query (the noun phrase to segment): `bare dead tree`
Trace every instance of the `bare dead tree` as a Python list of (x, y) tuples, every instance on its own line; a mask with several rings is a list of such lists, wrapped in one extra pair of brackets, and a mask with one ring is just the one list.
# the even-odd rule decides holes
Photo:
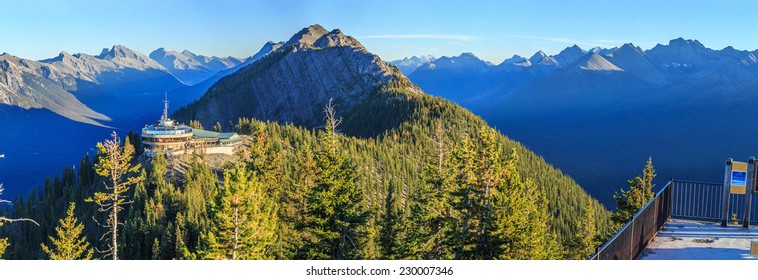
[(337, 128), (342, 122), (342, 118), (337, 118), (336, 113), (336, 107), (333, 103), (333, 99), (330, 99), (327, 105), (324, 110), (326, 123), (326, 127), (325, 128), (328, 134), (327, 136), (329, 141), (331, 142), (330, 145), (331, 152), (334, 152), (334, 149), (337, 147), (339, 138), (338, 139), (339, 132)]
[[(38, 226), (40, 225), (37, 222), (32, 219), (24, 218), (9, 218), (1, 216), (0, 217), (0, 226), (1, 226), (5, 223), (21, 222), (22, 221), (31, 222)], [(2, 259), (2, 255), (3, 255), (5, 250), (9, 245), (7, 238), (0, 238), (0, 259)], [(7, 200), (4, 200), (0, 199), (0, 203), (6, 203), (11, 204), (11, 202)], [(4, 191), (3, 185), (4, 184), (0, 184), (0, 195), (2, 195), (3, 189)]]
[[(35, 221), (35, 220), (27, 218), (9, 218), (0, 216), (0, 226), (4, 223), (10, 223), (24, 221), (31, 222), (38, 226), (40, 225)], [(0, 199), (0, 203), (6, 203), (11, 204), (11, 201)], [(4, 184), (0, 184), (0, 196), (4, 190), (3, 185)]]
[(108, 139), (103, 143), (98, 143), (99, 162), (95, 166), (97, 174), (106, 178), (108, 182), (103, 182), (106, 192), (96, 192), (93, 197), (87, 199), (86, 202), (94, 202), (99, 206), (97, 211), (108, 213), (107, 217), (104, 224), (97, 223), (108, 230), (101, 236), (100, 241), (110, 239), (110, 243), (103, 250), (97, 249), (98, 253), (104, 254), (104, 257), (112, 256), (113, 260), (118, 260), (118, 245), (117, 241), (118, 231), (118, 226), (123, 224), (118, 221), (118, 213), (125, 208), (121, 206), (131, 203), (125, 195), (131, 185), (136, 184), (141, 178), (136, 173), (141, 166), (140, 164), (132, 165), (131, 161), (134, 151), (134, 147), (130, 145), (121, 146), (120, 140), (115, 131), (111, 134), (112, 139)]

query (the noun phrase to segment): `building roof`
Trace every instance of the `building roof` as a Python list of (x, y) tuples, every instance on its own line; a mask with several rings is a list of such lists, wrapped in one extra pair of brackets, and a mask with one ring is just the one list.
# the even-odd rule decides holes
[(233, 132), (221, 133), (206, 130), (198, 129), (192, 129), (193, 135), (195, 138), (202, 139), (218, 139), (222, 143), (233, 143), (238, 142), (243, 140), (238, 134)]

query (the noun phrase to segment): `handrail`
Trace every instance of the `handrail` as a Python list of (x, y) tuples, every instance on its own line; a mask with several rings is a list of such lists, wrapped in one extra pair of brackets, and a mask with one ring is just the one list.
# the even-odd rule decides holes
[(723, 186), (723, 183), (705, 182), (699, 181), (681, 180), (677, 180), (671, 179), (670, 183), (671, 182), (684, 183), (696, 184), (713, 185), (719, 185)]
[(658, 197), (672, 184), (673, 180), (672, 178), (661, 190), (660, 190), (655, 194), (653, 198), (648, 201), (643, 207), (636, 212), (632, 219), (633, 220), (646, 208)]
[(602, 252), (616, 240), (638, 217), (644, 210), (648, 207), (665, 191), (669, 188), (674, 180), (672, 179), (662, 188), (657, 192), (653, 198), (649, 200), (646, 204), (635, 213), (632, 218), (627, 221), (609, 240), (604, 243), (601, 247), (597, 248), (596, 253), (590, 256), (589, 260), (597, 259), (600, 253)]

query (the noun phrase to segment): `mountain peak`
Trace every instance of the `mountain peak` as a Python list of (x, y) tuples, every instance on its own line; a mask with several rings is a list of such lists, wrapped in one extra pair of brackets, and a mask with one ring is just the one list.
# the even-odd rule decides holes
[(19, 60), (21, 59), (13, 55), (6, 52), (2, 52), (4, 53), (0, 54), (0, 60)]
[(122, 45), (118, 44), (113, 46), (112, 47), (111, 51), (122, 52), (131, 51), (130, 49)]
[(285, 43), (284, 42), (280, 42), (276, 43), (271, 41), (268, 41), (258, 52), (248, 59), (248, 61), (256, 61), (273, 52), (277, 50), (282, 47)]
[(551, 67), (560, 66), (560, 64), (556, 58), (556, 57), (547, 55), (541, 50), (540, 50), (532, 56), (529, 60), (532, 65), (538, 65), (547, 66)]
[(329, 32), (319, 24), (315, 24), (308, 27), (304, 28), (295, 34), (287, 41), (286, 46), (293, 45), (297, 45), (301, 44), (311, 46), (320, 38), (325, 35)]
[(643, 52), (644, 51), (640, 48), (631, 43), (625, 43), (619, 48), (615, 51), (628, 52), (626, 51), (631, 51), (642, 54)]
[(167, 50), (166, 49), (162, 47), (152, 51), (148, 56), (154, 59), (155, 59), (159, 57), (164, 57), (169, 55), (173, 51)]
[(101, 51), (101, 53), (95, 57), (102, 57), (106, 55), (109, 51), (109, 49), (107, 48), (103, 48)]
[(583, 60), (579, 61), (577, 66), (582, 70), (599, 71), (623, 71), (622, 69), (607, 60), (598, 53), (591, 53), (587, 56), (585, 56)]
[(480, 60), (482, 60), (478, 58), (478, 57), (471, 52), (463, 52), (465, 53), (460, 53), (462, 54), (458, 57), (465, 58), (470, 58)]
[(512, 57), (507, 59), (503, 61), (503, 63), (508, 64), (524, 62), (527, 59), (523, 57), (518, 55), (513, 55)]
[(361, 49), (365, 49), (362, 44), (352, 37), (344, 34), (340, 29), (335, 29), (330, 32), (324, 35), (317, 39), (312, 45), (319, 48), (338, 47), (352, 47)]
[(587, 53), (575, 44), (572, 46), (566, 48), (558, 54), (554, 56), (555, 60), (557, 61), (559, 65), (563, 67), (569, 65), (574, 62), (582, 56)]
[(48, 63), (59, 61), (62, 61), (70, 59), (76, 59), (77, 57), (71, 55), (65, 51), (61, 51), (57, 57), (56, 55), (56, 57), (43, 60), (39, 60), (41, 61), (39, 62)]
[(531, 57), (528, 59), (534, 63), (541, 61), (544, 58), (548, 56), (541, 50), (539, 50)]
[(699, 41), (695, 40), (684, 39), (681, 37), (669, 41), (669, 46), (676, 47), (688, 47), (694, 49), (705, 49), (704, 45), (702, 45)]
[(97, 58), (102, 59), (112, 59), (118, 57), (132, 57), (136, 56), (134, 52), (130, 49), (122, 45), (114, 45), (110, 50), (106, 48), (104, 48), (100, 55), (97, 56)]
[(568, 47), (561, 52), (566, 51), (572, 50), (570, 51), (577, 51), (575, 50), (581, 51), (583, 52), (584, 50), (576, 44), (574, 44), (570, 47)]

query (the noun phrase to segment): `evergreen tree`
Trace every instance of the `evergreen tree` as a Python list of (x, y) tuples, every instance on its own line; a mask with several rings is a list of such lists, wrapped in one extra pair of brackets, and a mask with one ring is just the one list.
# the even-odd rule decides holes
[(253, 132), (253, 127), (251, 122), (250, 119), (246, 118), (240, 118), (236, 127), (235, 128), (236, 132), (240, 134), (247, 135), (251, 135)]
[[(453, 259), (456, 249), (460, 258), (543, 258), (532, 247), (552, 253), (560, 248), (550, 247), (551, 238), (559, 238), (562, 244), (575, 239), (584, 203), (590, 201), (595, 211), (595, 227), (602, 235), (608, 231), (610, 213), (595, 200), (587, 196), (576, 183), (519, 144), (496, 133), (494, 140), (484, 140), (479, 130), (486, 123), (448, 101), (418, 94), (409, 82), (398, 81), (383, 86), (360, 104), (361, 110), (349, 111), (342, 128), (347, 136), (338, 138), (337, 144), (327, 148), (326, 134), (293, 125), (240, 118), (236, 129), (252, 136), (251, 148), (242, 157), (249, 176), (255, 176), (270, 200), (277, 203), (277, 240), (268, 249), (266, 258), (288, 259), (335, 258), (333, 252), (317, 246), (329, 243), (325, 233), (338, 231), (327, 230), (329, 222), (350, 229), (342, 240), (345, 250), (353, 250), (339, 258)], [(125, 194), (135, 200), (117, 217), (124, 225), (118, 234), (119, 258), (132, 259), (209, 257), (207, 244), (219, 243), (211, 226), (219, 205), (215, 199), (226, 182), (198, 156), (180, 177), (166, 176), (167, 161), (161, 169), (152, 165), (139, 177), (146, 178)], [(29, 217), (40, 221), (44, 227), (40, 229), (26, 223), (0, 228), (0, 235), (11, 243), (4, 257), (18, 259), (44, 258), (40, 245), (51, 235), (72, 191), (81, 215), (97, 215), (97, 205), (80, 203), (103, 188), (103, 178), (97, 177), (91, 158), (84, 157), (78, 167), (78, 187), (70, 189), (70, 172), (66, 171), (56, 179), (51, 179), (32, 195), (14, 201), (13, 209), (4, 210), (2, 216)], [(355, 204), (367, 213), (365, 223), (356, 218), (349, 222), (333, 213), (320, 214), (336, 207), (320, 205), (312, 208), (311, 201), (336, 201), (317, 197), (344, 188), (335, 187), (349, 177), (350, 193), (358, 192), (361, 199), (341, 199), (348, 210)], [(393, 257), (384, 256), (381, 247), (385, 218), (397, 215), (395, 226), (397, 235)], [(465, 211), (470, 211), (468, 229), (456, 236), (465, 238), (468, 251), (458, 249), (452, 233), (462, 225)], [(100, 238), (104, 232), (90, 219), (82, 219), (88, 238)], [(506, 215), (507, 205), (538, 205), (524, 211)], [(388, 187), (393, 187), (393, 212), (387, 212)], [(505, 152), (495, 158), (487, 149), (497, 148), (496, 141)], [(536, 245), (528, 242), (532, 230), (539, 241)], [(524, 198), (504, 203), (504, 197), (512, 195)], [(515, 150), (519, 160), (508, 156), (508, 150)], [(131, 143), (138, 144), (137, 134), (132, 134)], [(471, 149), (465, 152), (462, 146), (466, 140)], [(459, 204), (466, 197), (471, 205)], [(503, 217), (522, 223), (507, 223)], [(93, 162), (101, 162), (102, 156), (98, 155)], [(518, 221), (519, 215), (530, 218)]]
[(617, 209), (613, 214), (611, 218), (619, 228), (633, 217), (635, 213), (647, 204), (654, 196), (653, 189), (654, 185), (652, 182), (656, 175), (656, 172), (652, 164), (652, 158), (650, 157), (647, 161), (642, 175), (638, 175), (634, 178), (626, 182), (629, 186), (628, 192), (622, 189), (620, 194), (614, 194), (614, 198), (616, 202)]
[(299, 146), (291, 182), (288, 186), (282, 193), (281, 200), (281, 207), (279, 208), (280, 226), (279, 225), (280, 248), (278, 258), (287, 259), (307, 259), (305, 244), (312, 238), (304, 228), (308, 223), (308, 193), (315, 183), (316, 163), (313, 153), (309, 147)]
[[(27, 218), (8, 218), (0, 215), (0, 227), (2, 227), (4, 223), (11, 223), (19, 221), (26, 221), (31, 222), (38, 226), (40, 225), (34, 220)], [(1, 260), (5, 251), (10, 245), (8, 238), (0, 238), (0, 258)], [(10, 201), (0, 199), (0, 204), (6, 203), (10, 203)], [(0, 197), (4, 189), (2, 184), (0, 184)], [(23, 204), (20, 204), (19, 207), (23, 207)], [(14, 211), (14, 213), (18, 213), (20, 211)], [(14, 209), (16, 205), (18, 204), (14, 204)], [(32, 195), (34, 193), (32, 190)]]
[(454, 258), (449, 246), (446, 246), (446, 238), (445, 233), (449, 231), (446, 227), (450, 224), (448, 218), (452, 213), (449, 204), (445, 198), (450, 178), (449, 158), (444, 137), (445, 132), (441, 121), (438, 121), (432, 142), (434, 146), (434, 152), (428, 159), (424, 165), (422, 174), (424, 182), (416, 190), (410, 198), (410, 214), (408, 220), (404, 225), (405, 234), (400, 245), (404, 259), (449, 259)]
[(501, 251), (498, 259), (551, 259), (559, 257), (560, 248), (555, 237), (550, 231), (549, 224), (551, 218), (547, 208), (547, 199), (544, 191), (540, 189), (530, 180), (522, 180), (520, 176), (515, 170), (515, 165), (518, 159), (514, 151), (505, 167), (506, 175), (503, 182), (495, 193), (493, 201), (497, 207), (495, 211), (497, 216), (497, 228)]
[(395, 209), (396, 199), (394, 195), (395, 187), (389, 186), (384, 206), (384, 213), (382, 217), (381, 228), (379, 235), (379, 244), (381, 247), (382, 252), (381, 252), (384, 259), (397, 259), (401, 258), (401, 251), (399, 241), (401, 238), (402, 215)]
[(9, 246), (8, 238), (4, 238), (0, 239), (0, 259), (2, 259), (2, 257), (5, 251)]
[(151, 254), (153, 260), (160, 260), (161, 252), (161, 247), (159, 239), (157, 237), (155, 238), (154, 238), (152, 247)]
[(204, 129), (202, 124), (197, 120), (190, 120), (189, 122), (189, 126), (194, 129)]
[(597, 238), (597, 232), (595, 224), (595, 210), (592, 204), (588, 202), (583, 209), (582, 216), (578, 225), (574, 241), (574, 245), (572, 258), (582, 260), (589, 258), (595, 251), (598, 245)]
[(502, 148), (495, 138), (496, 132), (490, 128), (482, 127), (479, 132), (476, 143), (464, 138), (461, 144), (452, 152), (453, 169), (454, 175), (452, 183), (450, 203), (455, 211), (453, 216), (454, 224), (450, 231), (451, 242), (453, 246), (456, 259), (492, 259), (499, 255), (499, 241), (495, 235), (495, 218), (493, 214), (495, 206), (491, 197), (501, 185), (503, 178), (508, 175), (501, 160)]
[(190, 251), (186, 244), (185, 226), (186, 226), (184, 217), (181, 213), (177, 213), (177, 221), (175, 229), (175, 237), (176, 239), (174, 243), (175, 244), (174, 253), (177, 259), (184, 260), (192, 260), (196, 259), (196, 255)]
[(270, 142), (268, 134), (266, 132), (266, 125), (260, 121), (255, 127), (253, 134), (254, 138), (248, 151), (249, 155), (247, 162), (247, 169), (251, 171), (259, 180), (264, 185), (264, 191), (268, 194), (271, 199), (278, 200), (280, 197), (280, 189), (282, 173), (282, 160), (283, 152), (279, 151), (275, 151)]
[(276, 241), (277, 211), (277, 205), (264, 193), (262, 185), (256, 176), (249, 174), (246, 168), (239, 163), (224, 171), (224, 185), (221, 189), (216, 199), (216, 207), (212, 221), (211, 230), (209, 234), (213, 237), (206, 240), (208, 249), (205, 253), (205, 258), (212, 259), (269, 259), (268, 249)]
[(312, 259), (361, 259), (360, 252), (361, 238), (359, 228), (365, 225), (370, 214), (363, 206), (363, 194), (356, 184), (356, 166), (340, 148), (340, 141), (337, 128), (342, 119), (337, 119), (334, 107), (331, 102), (325, 109), (326, 117), (326, 132), (322, 134), (320, 141), (320, 150), (316, 156), (316, 179), (315, 186), (311, 188), (308, 197), (309, 209), (308, 207), (309, 224), (305, 229), (314, 237), (307, 246), (307, 258)]
[(221, 133), (223, 129), (222, 128), (221, 124), (218, 122), (217, 121), (213, 128), (214, 133), (215, 132), (217, 132)]
[(105, 184), (105, 188), (106, 192), (98, 192), (94, 193), (93, 197), (87, 199), (86, 202), (93, 202), (98, 205), (98, 211), (109, 213), (103, 226), (107, 229), (106, 236), (109, 235), (110, 244), (106, 245), (106, 249), (98, 252), (103, 253), (105, 257), (111, 256), (114, 260), (118, 260), (118, 225), (121, 224), (118, 220), (118, 216), (124, 205), (129, 203), (126, 195), (129, 187), (142, 179), (138, 176), (133, 175), (141, 168), (140, 164), (131, 165), (131, 160), (135, 149), (130, 145), (121, 146), (119, 137), (114, 131), (111, 135), (112, 139), (105, 140), (105, 143), (97, 143), (98, 155), (98, 161), (95, 165), (95, 169), (98, 175), (105, 177), (109, 184)]
[(92, 259), (93, 251), (90, 247), (89, 243), (83, 235), (84, 225), (80, 223), (74, 215), (75, 203), (71, 202), (65, 218), (60, 220), (60, 224), (56, 229), (57, 237), (49, 237), (52, 249), (43, 243), (41, 246), (43, 251), (48, 255), (51, 260), (88, 260)]

